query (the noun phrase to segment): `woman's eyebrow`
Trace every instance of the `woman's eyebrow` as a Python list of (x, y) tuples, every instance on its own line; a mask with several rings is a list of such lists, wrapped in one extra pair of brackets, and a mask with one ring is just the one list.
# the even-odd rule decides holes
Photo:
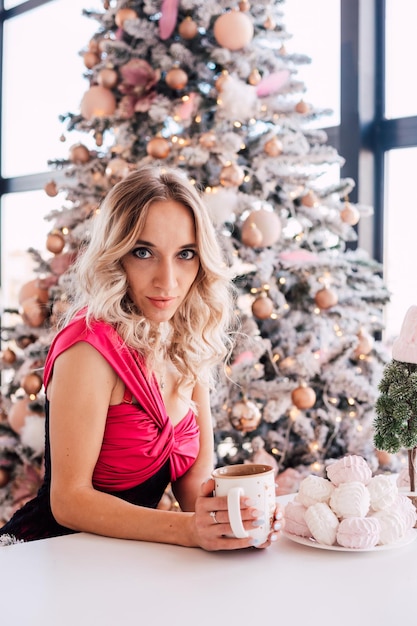
[[(137, 240), (135, 245), (141, 245), (149, 247), (155, 248), (157, 247), (154, 243), (144, 240)], [(186, 244), (179, 246), (179, 250), (186, 249), (197, 249), (197, 245), (194, 241), (193, 243)]]

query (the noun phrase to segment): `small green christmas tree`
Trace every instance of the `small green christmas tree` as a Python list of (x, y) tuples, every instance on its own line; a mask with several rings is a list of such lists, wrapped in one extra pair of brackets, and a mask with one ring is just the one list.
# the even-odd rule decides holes
[(407, 312), (399, 336), (394, 343), (392, 350), (393, 360), (386, 365), (378, 388), (381, 393), (376, 402), (376, 412), (374, 442), (377, 449), (384, 450), (390, 453), (397, 453), (402, 449), (407, 449), (410, 489), (413, 493), (416, 489), (417, 422), (417, 306), (411, 306)]

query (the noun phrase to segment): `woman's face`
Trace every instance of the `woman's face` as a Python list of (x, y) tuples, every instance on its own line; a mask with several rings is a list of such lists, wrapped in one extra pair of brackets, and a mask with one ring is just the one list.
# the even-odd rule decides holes
[(153, 322), (160, 323), (171, 319), (185, 298), (198, 273), (200, 264), (197, 248), (194, 220), (191, 211), (181, 204), (174, 201), (156, 201), (150, 206), (145, 225), (134, 248), (122, 258), (122, 264), (125, 270), (129, 287), (128, 293), (137, 307), (146, 318)]

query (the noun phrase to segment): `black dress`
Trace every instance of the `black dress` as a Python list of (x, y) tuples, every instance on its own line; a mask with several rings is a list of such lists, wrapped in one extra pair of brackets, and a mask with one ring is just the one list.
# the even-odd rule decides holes
[[(45, 473), (43, 483), (35, 497), (24, 505), (21, 509), (17, 510), (10, 520), (0, 529), (0, 545), (7, 535), (8, 543), (36, 540), (69, 534), (77, 532), (59, 524), (55, 519), (52, 512), (50, 502), (51, 468), (49, 434), (49, 403), (46, 399), (45, 412), (46, 416), (45, 425)], [(170, 481), (170, 463), (169, 458), (159, 471), (144, 482), (128, 490), (107, 492), (131, 503), (150, 508), (156, 508), (162, 496)]]

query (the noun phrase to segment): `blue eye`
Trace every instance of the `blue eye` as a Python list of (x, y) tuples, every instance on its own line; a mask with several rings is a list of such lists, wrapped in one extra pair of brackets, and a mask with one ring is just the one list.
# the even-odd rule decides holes
[(187, 249), (186, 250), (182, 250), (179, 254), (180, 258), (186, 260), (190, 260), (194, 258), (195, 258), (196, 254), (195, 250)]
[(132, 252), (133, 255), (140, 259), (145, 259), (150, 258), (151, 254), (151, 253), (147, 248), (143, 247), (137, 247), (139, 248), (135, 248)]

